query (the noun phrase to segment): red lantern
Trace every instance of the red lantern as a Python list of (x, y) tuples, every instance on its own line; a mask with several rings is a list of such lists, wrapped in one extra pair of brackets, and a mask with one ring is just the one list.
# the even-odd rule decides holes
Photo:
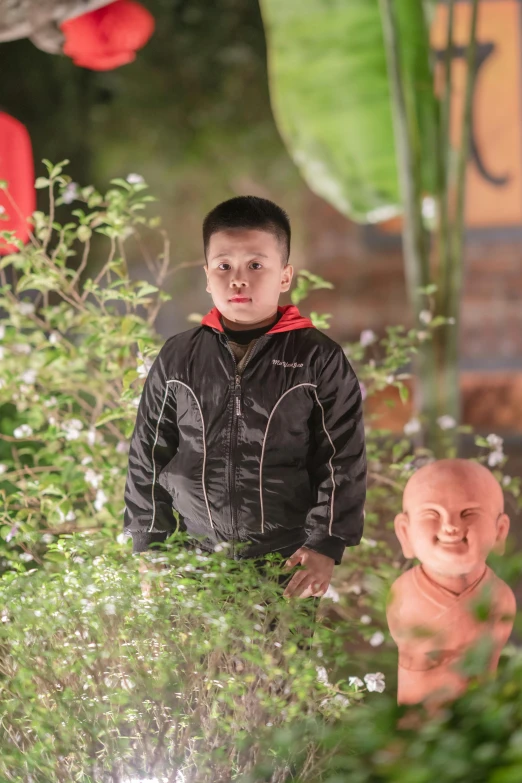
[(63, 52), (72, 58), (76, 65), (94, 70), (110, 70), (133, 61), (137, 50), (145, 45), (153, 33), (155, 24), (153, 15), (139, 3), (134, 0), (114, 0), (116, 1), (106, 6), (66, 21), (60, 25), (65, 37)]
[[(26, 243), (29, 237), (29, 230), (28, 221), (36, 207), (36, 195), (34, 185), (34, 167), (32, 149), (30, 138), (25, 126), (17, 120), (5, 113), (0, 112), (0, 180), (7, 182), (7, 187), (0, 188), (0, 231), (15, 231), (17, 238)], [(0, 238), (0, 255), (16, 252), (17, 248)]]

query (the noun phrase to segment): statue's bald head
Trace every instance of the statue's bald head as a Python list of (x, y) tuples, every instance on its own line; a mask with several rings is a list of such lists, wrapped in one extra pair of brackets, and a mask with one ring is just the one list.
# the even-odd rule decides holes
[(412, 507), (424, 502), (428, 502), (449, 493), (456, 497), (462, 498), (462, 503), (468, 500), (478, 502), (496, 518), (504, 511), (504, 499), (502, 489), (499, 483), (492, 473), (482, 464), (464, 459), (456, 458), (437, 460), (422, 467), (411, 476), (406, 485), (403, 496), (403, 512), (408, 513)]
[(395, 530), (401, 544), (405, 557), (416, 557), (425, 565), (440, 573), (467, 573), (486, 559), (492, 548), (502, 555), (509, 528), (509, 518), (504, 512), (504, 500), (501, 486), (492, 473), (484, 466), (474, 461), (455, 458), (434, 461), (417, 470), (407, 482), (403, 495), (403, 511), (396, 515), (394, 522)]

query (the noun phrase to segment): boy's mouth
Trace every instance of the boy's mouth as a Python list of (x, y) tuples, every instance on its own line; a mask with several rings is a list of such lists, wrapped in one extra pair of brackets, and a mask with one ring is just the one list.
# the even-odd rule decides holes
[(252, 300), (248, 297), (232, 297), (229, 301), (229, 302), (236, 303), (245, 303), (250, 301)]

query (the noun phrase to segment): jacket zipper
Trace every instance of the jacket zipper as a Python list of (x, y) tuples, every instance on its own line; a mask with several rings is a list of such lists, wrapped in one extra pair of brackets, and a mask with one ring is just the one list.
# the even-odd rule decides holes
[(234, 400), (232, 414), (232, 420), (229, 453), (230, 451), (229, 466), (229, 479), (232, 528), (239, 540), (239, 532), (237, 526), (237, 518), (235, 512), (235, 464), (232, 456), (235, 450), (237, 443), (237, 426), (239, 417), (242, 416), (241, 397), (241, 376), (257, 348), (260, 340), (266, 335), (262, 335), (257, 341), (242, 369), (241, 374), (239, 373), (236, 358), (226, 338), (226, 345), (234, 360), (235, 370)]

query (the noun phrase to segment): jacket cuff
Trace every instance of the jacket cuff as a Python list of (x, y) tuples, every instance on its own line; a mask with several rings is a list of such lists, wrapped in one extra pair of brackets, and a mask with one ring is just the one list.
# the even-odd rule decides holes
[[(169, 534), (167, 530), (163, 532), (149, 533), (132, 533), (132, 537), (133, 545), (132, 554), (143, 552), (149, 550), (151, 544), (157, 542), (161, 543), (165, 541)], [(153, 548), (157, 550), (157, 547)]]
[(346, 545), (342, 539), (334, 536), (328, 536), (327, 538), (317, 539), (312, 536), (302, 545), (309, 549), (332, 558), (335, 560), (335, 564), (340, 565)]

